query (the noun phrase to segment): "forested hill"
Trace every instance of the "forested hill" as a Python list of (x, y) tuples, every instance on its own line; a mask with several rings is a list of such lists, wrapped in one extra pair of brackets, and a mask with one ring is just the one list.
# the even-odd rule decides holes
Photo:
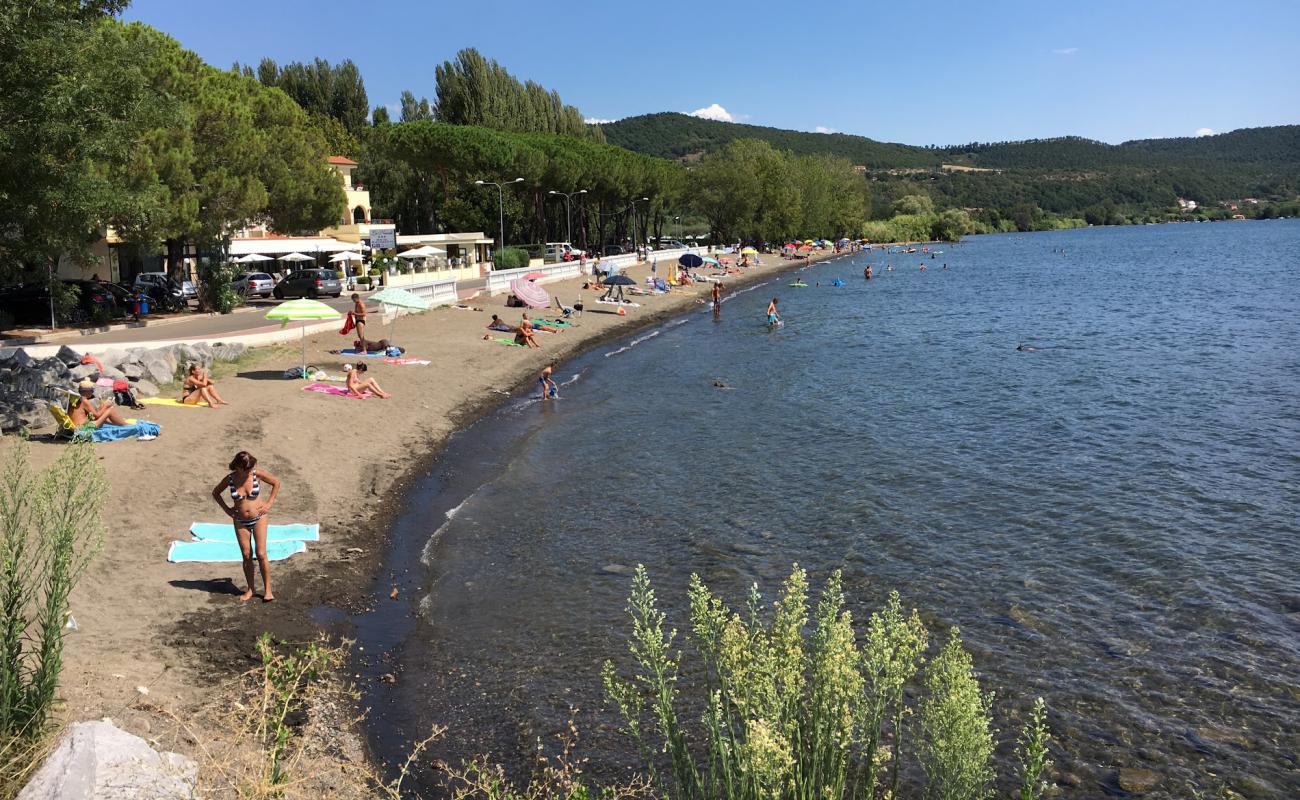
[(734, 139), (761, 139), (780, 149), (804, 155), (830, 153), (872, 169), (936, 167), (944, 163), (996, 169), (1044, 171), (1143, 168), (1221, 168), (1228, 165), (1249, 166), (1254, 173), (1274, 171), (1287, 177), (1300, 173), (1300, 125), (1245, 129), (1207, 137), (1137, 140), (1114, 145), (1078, 137), (1070, 137), (998, 143), (977, 143), (944, 147), (925, 147), (881, 142), (857, 135), (813, 133), (703, 119), (679, 113), (658, 113), (622, 119), (602, 126), (609, 142), (645, 154), (667, 158), (682, 158), (718, 150)]
[(811, 133), (704, 119), (680, 113), (666, 112), (627, 118), (602, 125), (607, 141), (633, 151), (664, 158), (684, 158), (695, 154), (716, 151), (734, 139), (756, 139), (768, 142), (775, 148), (803, 155), (831, 153), (846, 158), (855, 164), (865, 164), (873, 167), (919, 167), (938, 166), (942, 157), (940, 151), (914, 146), (881, 142), (855, 135)]

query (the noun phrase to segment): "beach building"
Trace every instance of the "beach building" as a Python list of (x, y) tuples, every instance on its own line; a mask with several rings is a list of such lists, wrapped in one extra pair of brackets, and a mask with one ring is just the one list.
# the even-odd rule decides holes
[(489, 261), (490, 249), (494, 240), (482, 231), (459, 233), (397, 235), (396, 240), (398, 253), (422, 247), (429, 247), (438, 252), (428, 260), (428, 264), (432, 266), (438, 280), (452, 279), (463, 280), (478, 278), (491, 269)]

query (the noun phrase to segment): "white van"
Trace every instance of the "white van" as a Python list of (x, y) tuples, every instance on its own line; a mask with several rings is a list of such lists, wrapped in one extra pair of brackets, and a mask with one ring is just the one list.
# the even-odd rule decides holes
[(544, 260), (547, 263), (555, 263), (565, 261), (575, 261), (582, 258), (584, 251), (574, 247), (568, 242), (547, 242)]

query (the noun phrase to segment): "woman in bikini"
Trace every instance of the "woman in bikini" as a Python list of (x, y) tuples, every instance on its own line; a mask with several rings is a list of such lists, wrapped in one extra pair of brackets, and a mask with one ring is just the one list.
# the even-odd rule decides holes
[(206, 402), (212, 408), (227, 404), (216, 391), (215, 385), (208, 375), (206, 370), (202, 369), (198, 363), (190, 363), (183, 384), (183, 392), (180, 403), (190, 405), (197, 405), (201, 400)]
[[(246, 601), (254, 595), (254, 556), (260, 566), (264, 591), (262, 598), (265, 603), (274, 600), (271, 588), (269, 560), (267, 554), (268, 515), (280, 490), (281, 483), (275, 476), (255, 468), (257, 459), (246, 451), (239, 451), (229, 465), (230, 473), (213, 488), (212, 496), (225, 513), (232, 518), (242, 558), (247, 587), (239, 600)], [(269, 496), (262, 497), (263, 485), (270, 487)], [(229, 492), (231, 504), (227, 505), (223, 494)]]
[(391, 396), (384, 392), (373, 378), (364, 378), (360, 377), (368, 371), (366, 364), (360, 363), (349, 369), (346, 380), (346, 386), (349, 394), (360, 397), (367, 391), (383, 399), (387, 399)]

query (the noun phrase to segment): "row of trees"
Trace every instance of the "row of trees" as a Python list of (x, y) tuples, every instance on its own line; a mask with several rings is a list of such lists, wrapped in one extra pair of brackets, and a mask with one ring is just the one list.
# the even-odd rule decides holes
[(739, 139), (728, 143), (723, 149), (700, 160), (688, 174), (686, 183), (691, 205), (707, 219), (714, 234), (726, 240), (778, 241), (800, 236), (857, 236), (868, 215), (868, 185), (848, 160), (833, 156), (800, 156), (775, 149), (765, 141)]
[(128, 242), (150, 249), (165, 241), (172, 264), (177, 264), (188, 242), (211, 249), (232, 229), (257, 220), (282, 231), (314, 230), (335, 222), (345, 201), (337, 178), (326, 165), (330, 145), (305, 110), (283, 93), (237, 72), (213, 69), (166, 35), (141, 24), (123, 24), (113, 17), (125, 3), (114, 0), (35, 0), (0, 6), (0, 58), (6, 65), (6, 91), (0, 94), (0, 220), (0, 270), (7, 279), (27, 269), (44, 269), (63, 253), (81, 254), (111, 226)]

